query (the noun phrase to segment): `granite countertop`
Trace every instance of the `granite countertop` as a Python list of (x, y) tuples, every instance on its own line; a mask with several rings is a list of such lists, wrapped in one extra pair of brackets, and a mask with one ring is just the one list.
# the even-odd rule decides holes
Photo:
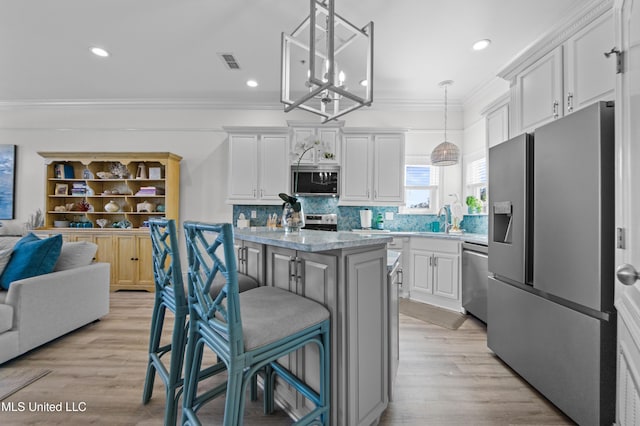
[(466, 242), (471, 242), (486, 245), (488, 242), (488, 236), (485, 234), (463, 233), (453, 233), (449, 234), (442, 232), (427, 232), (405, 231), (375, 230), (363, 230), (358, 229), (350, 231), (359, 235), (378, 235), (399, 236), (416, 237), (431, 238), (455, 240)]
[(386, 244), (392, 241), (392, 236), (388, 234), (359, 234), (348, 231), (332, 232), (309, 230), (302, 230), (297, 233), (287, 234), (281, 229), (270, 229), (266, 227), (257, 227), (255, 228), (243, 228), (245, 229), (234, 228), (234, 234), (237, 239), (308, 252), (318, 252), (338, 249)]

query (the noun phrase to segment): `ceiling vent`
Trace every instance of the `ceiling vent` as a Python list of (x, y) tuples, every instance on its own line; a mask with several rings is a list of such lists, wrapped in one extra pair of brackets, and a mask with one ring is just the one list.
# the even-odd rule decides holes
[(225, 64), (228, 69), (233, 70), (240, 70), (240, 67), (238, 62), (232, 53), (217, 53), (220, 58)]

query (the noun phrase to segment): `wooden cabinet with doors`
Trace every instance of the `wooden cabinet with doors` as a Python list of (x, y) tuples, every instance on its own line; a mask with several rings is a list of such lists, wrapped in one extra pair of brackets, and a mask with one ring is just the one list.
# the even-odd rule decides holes
[(113, 274), (112, 279), (112, 290), (129, 289), (137, 289), (150, 291), (154, 291), (154, 285), (153, 266), (151, 240), (147, 232), (141, 233), (130, 233), (126, 235), (120, 235), (114, 236), (113, 243), (113, 257), (116, 264), (112, 263)]
[(404, 198), (404, 133), (397, 131), (364, 131), (360, 128), (356, 131), (344, 129), (342, 152), (342, 169), (340, 199), (339, 204), (344, 205), (402, 205)]
[(278, 194), (289, 190), (290, 174), (290, 167), (288, 157), (288, 128), (224, 127), (228, 134), (229, 148), (229, 167), (227, 204), (276, 204), (281, 201)]
[(410, 291), (411, 299), (458, 311), (462, 310), (460, 290), (459, 270), (460, 258), (460, 241), (432, 238), (412, 237), (410, 243), (411, 247), (410, 252)]
[(165, 152), (111, 152), (39, 152), (45, 160), (45, 224), (41, 231), (51, 234), (61, 233), (65, 241), (89, 241), (98, 245), (95, 261), (111, 263), (111, 290), (154, 290), (151, 242), (145, 222), (154, 217), (165, 217), (178, 220), (179, 202), (180, 156)]

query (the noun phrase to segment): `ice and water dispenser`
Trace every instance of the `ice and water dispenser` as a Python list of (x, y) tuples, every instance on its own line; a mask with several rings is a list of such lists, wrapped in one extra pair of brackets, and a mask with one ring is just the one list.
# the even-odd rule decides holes
[(493, 221), (491, 240), (494, 242), (511, 244), (513, 241), (512, 231), (513, 211), (511, 201), (504, 201), (502, 202), (493, 202), (492, 207), (493, 213), (492, 217)]

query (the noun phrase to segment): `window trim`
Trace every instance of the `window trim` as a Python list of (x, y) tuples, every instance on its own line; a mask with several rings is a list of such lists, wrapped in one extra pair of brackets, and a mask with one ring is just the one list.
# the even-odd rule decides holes
[[(463, 180), (464, 192), (463, 201), (465, 201), (467, 196), (472, 195), (476, 196), (477, 188), (487, 187), (488, 192), (488, 156), (486, 150), (479, 150), (465, 155), (464, 156)], [(471, 163), (483, 159), (484, 159), (485, 163), (485, 168), (487, 180), (484, 182), (470, 184), (468, 179), (469, 177), (468, 171)]]
[[(405, 204), (398, 207), (398, 214), (419, 215), (430, 215), (437, 214), (437, 206), (442, 197), (443, 187), (442, 183), (443, 177), (443, 172), (442, 167), (432, 166), (429, 156), (407, 156), (405, 159), (405, 166), (404, 175), (405, 181), (403, 190), (405, 193)], [(407, 168), (412, 166), (431, 167), (431, 173), (437, 172), (438, 181), (438, 185), (418, 186), (407, 186), (406, 179)], [(410, 208), (406, 206), (406, 191), (409, 189), (422, 189), (431, 190), (433, 195), (435, 196), (431, 204), (433, 206), (428, 209), (424, 208)]]

